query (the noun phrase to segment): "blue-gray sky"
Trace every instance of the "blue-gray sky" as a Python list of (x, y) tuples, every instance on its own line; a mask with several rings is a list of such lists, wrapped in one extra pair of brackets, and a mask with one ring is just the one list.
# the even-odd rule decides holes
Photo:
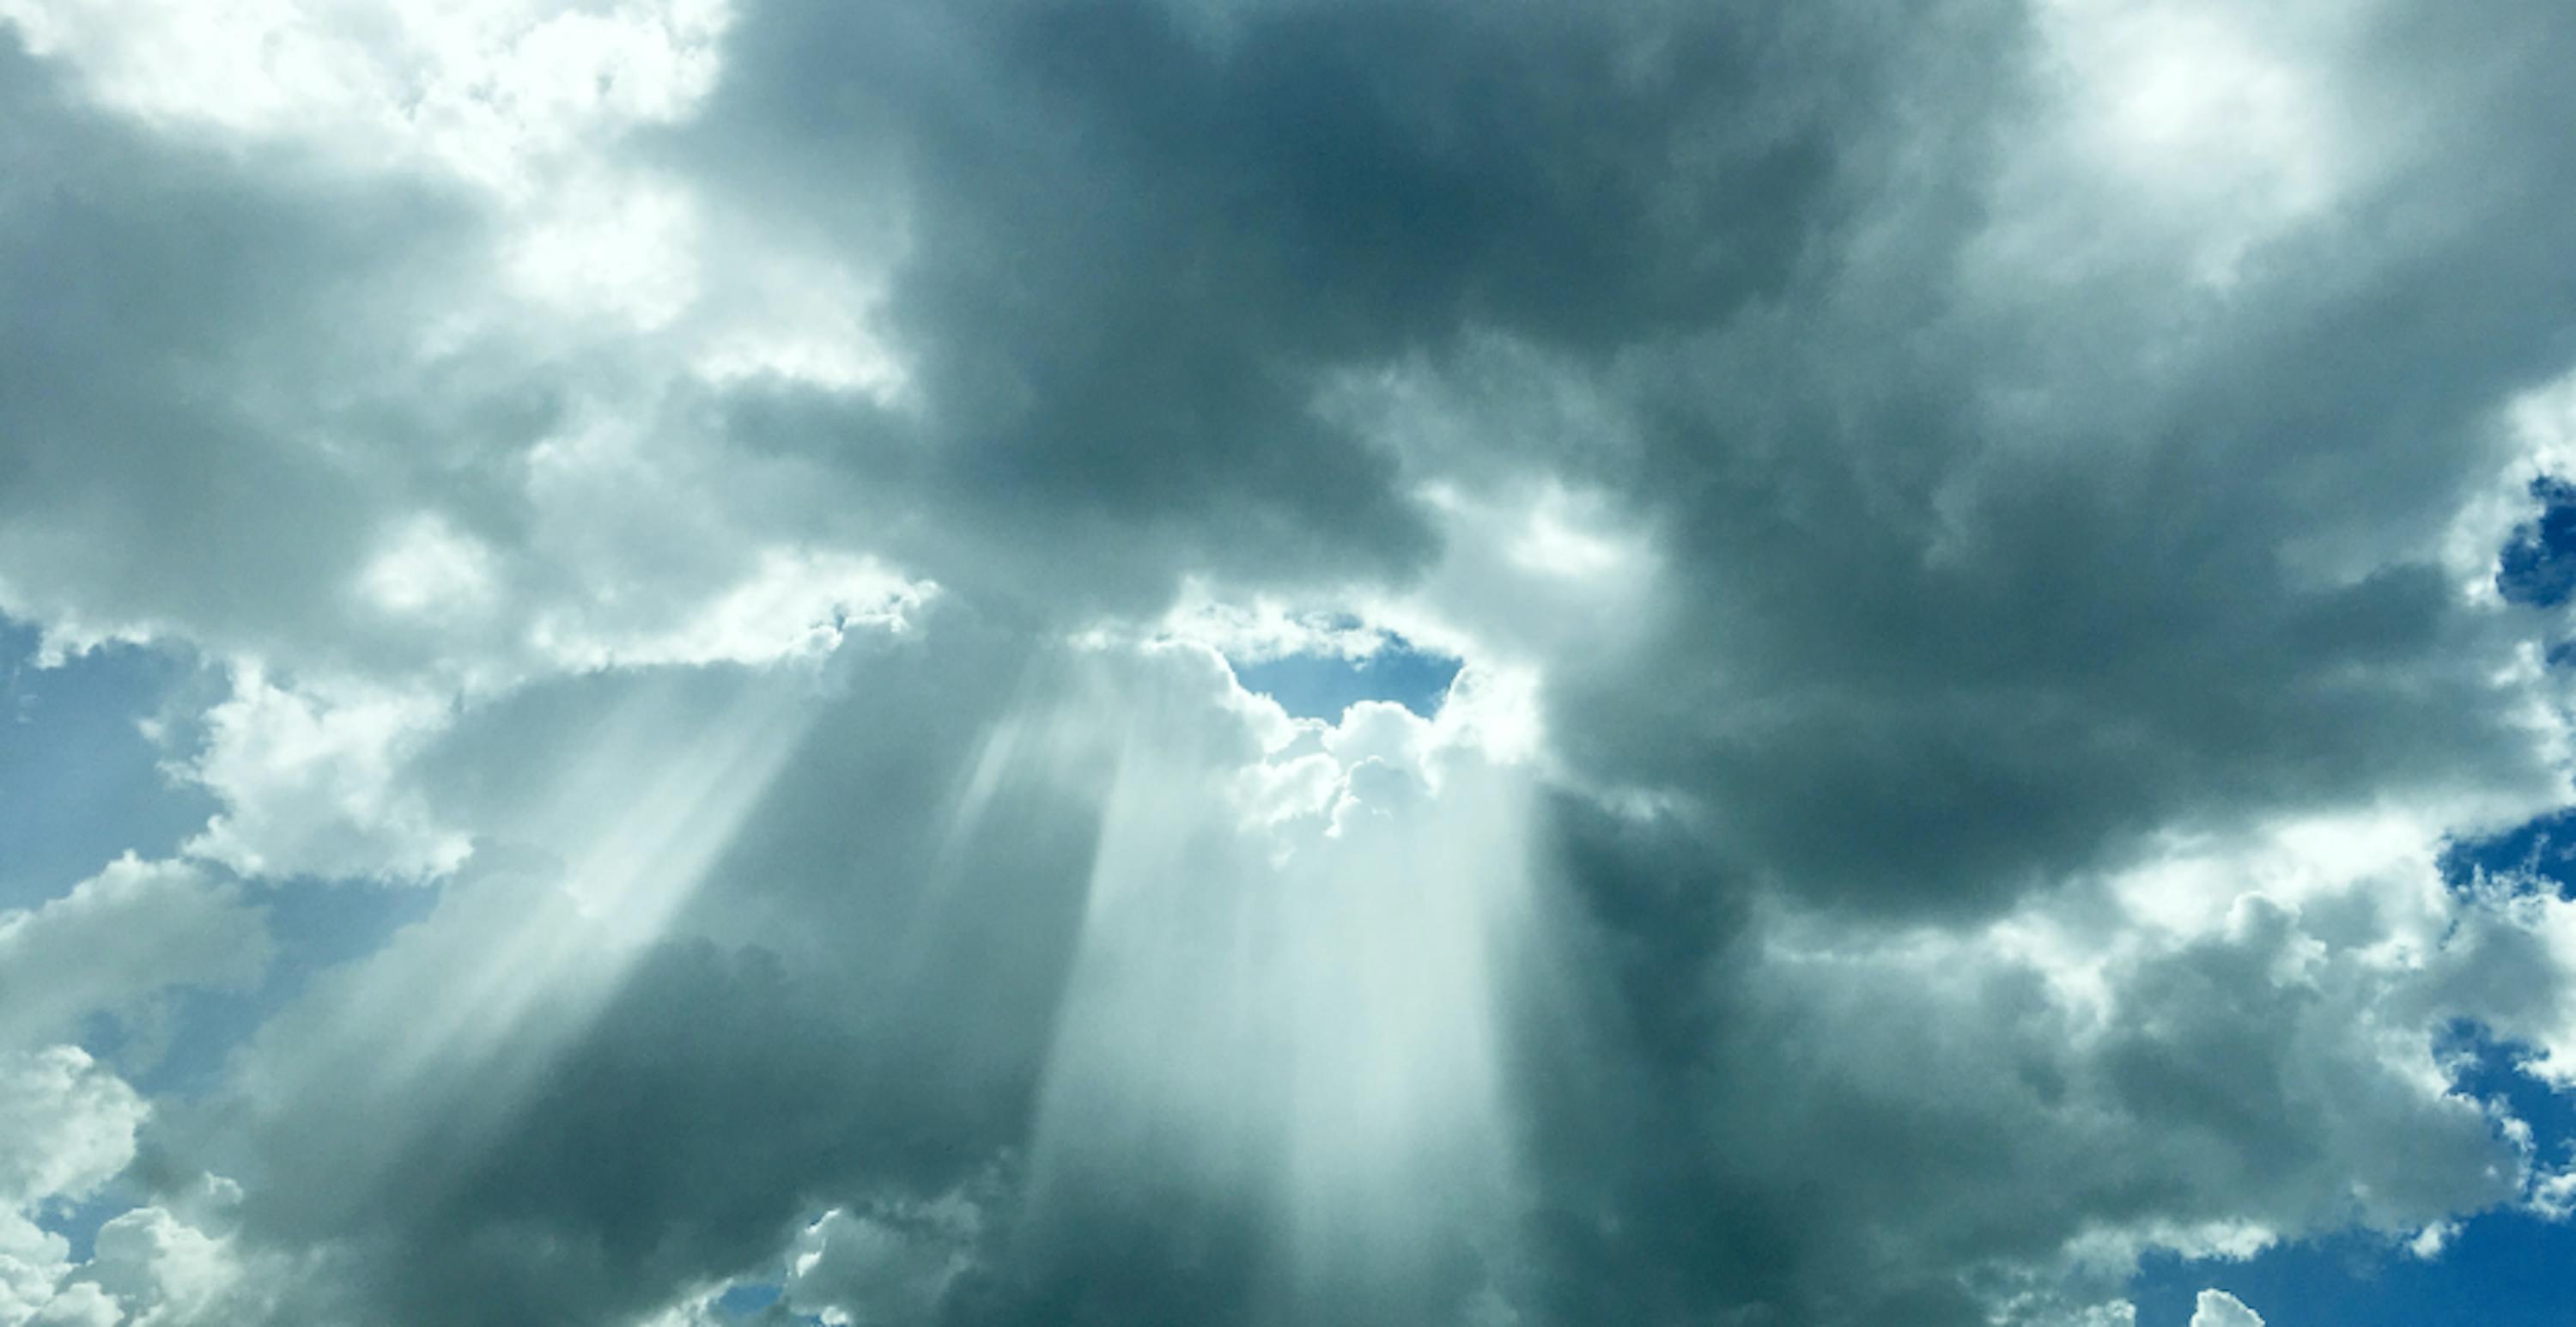
[(2576, 797), (2568, 706), (2576, 532), (2575, 14), (2532, 0), (2467, 11), (2422, 0), (1938, 0), (1930, 5), (1400, 0), (294, 2), (0, 1), (0, 1327), (858, 1324), (1336, 1327), (2209, 1327), (2563, 1322), (2576, 1180)]

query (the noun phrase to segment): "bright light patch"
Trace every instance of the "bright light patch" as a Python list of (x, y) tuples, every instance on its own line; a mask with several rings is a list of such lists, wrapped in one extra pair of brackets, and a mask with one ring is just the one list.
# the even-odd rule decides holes
[(2407, 941), (2428, 946), (2448, 923), (2436, 865), (2440, 830), (2426, 820), (2400, 812), (2288, 819), (2242, 840), (2223, 842), (2174, 837), (2157, 859), (2116, 876), (2109, 885), (2132, 919), (2174, 935), (2208, 935), (2224, 930), (2241, 900), (2258, 895), (2294, 909), (2306, 902), (2371, 886), (2390, 904), (2389, 920)]
[(186, 0), (110, 0), (106, 3), (0, 0), (0, 18), (15, 23), (35, 52), (63, 57), (81, 69), (102, 102), (141, 117), (317, 144), (369, 166), (428, 163), (513, 195), (540, 183), (545, 163), (640, 124), (668, 122), (687, 114), (715, 83), (720, 38), (732, 19), (723, 0), (629, 0), (569, 13), (539, 0), (404, 0), (377, 9), (308, 0), (255, 0), (211, 6)]
[(362, 574), (361, 585), (371, 601), (390, 614), (421, 617), (452, 617), (471, 612), (487, 601), (493, 590), (493, 557), (487, 545), (452, 528), (442, 517), (428, 513), (406, 524)]
[(871, 558), (827, 550), (774, 548), (763, 554), (752, 574), (704, 604), (683, 621), (663, 631), (619, 638), (552, 617), (537, 624), (537, 644), (549, 656), (573, 668), (630, 667), (664, 664), (757, 663), (827, 655), (852, 628), (901, 632), (938, 587), (907, 580)]
[[(2037, 11), (2036, 82), (2043, 110), (1998, 177), (1994, 227), (1976, 246), (1981, 290), (1998, 297), (2088, 282), (2144, 280), (2193, 300), (2225, 296), (2243, 281), (2263, 248), (2332, 224), (2338, 209), (2409, 150), (2403, 109), (2351, 84), (2334, 56), (2356, 42), (2364, 7), (2302, 4), (2253, 8), (2193, 0), (2051, 0)], [(2129, 347), (2151, 363), (2163, 350), (2152, 342)]]
[(742, 262), (731, 286), (708, 294), (705, 341), (692, 366), (700, 377), (719, 386), (772, 378), (839, 391), (862, 392), (882, 402), (899, 401), (909, 376), (904, 365), (871, 319), (883, 296), (882, 279), (864, 280), (841, 264), (800, 256), (766, 263)]
[(1511, 564), (1543, 576), (1580, 581), (1616, 576), (1639, 577), (1651, 567), (1651, 555), (1633, 533), (1616, 529), (1614, 514), (1602, 510), (1599, 502), (1580, 503), (1561, 489), (1551, 489), (1530, 507), (1523, 531), (1506, 552)]
[(647, 180), (613, 180), (562, 190), (513, 243), (506, 265), (519, 289), (529, 297), (567, 313), (596, 312), (621, 319), (639, 331), (660, 328), (685, 313), (698, 296), (697, 214), (687, 193)]

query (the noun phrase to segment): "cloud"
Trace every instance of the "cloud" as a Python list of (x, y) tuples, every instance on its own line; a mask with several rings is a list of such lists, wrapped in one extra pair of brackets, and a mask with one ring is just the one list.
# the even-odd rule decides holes
[[(1671, 539), (1664, 597), (1645, 645), (1574, 663), (1556, 686), (1565, 742), (1595, 775), (1686, 797), (1743, 875), (1866, 910), (1980, 909), (2174, 824), (2224, 819), (2232, 807), (2324, 806), (2410, 787), (2437, 799), (2503, 792), (2541, 806), (2559, 794), (2547, 735), (2521, 726), (2516, 686), (2496, 686), (2528, 624), (2460, 601), (2438, 534), (2465, 496), (2509, 478), (2515, 444), (2496, 415), (2507, 399), (2564, 371), (2526, 302), (2495, 294), (2550, 270), (2533, 223), (2465, 180), (2451, 227), (2418, 232), (2395, 219), (2447, 175), (2422, 161), (2271, 237), (2228, 294), (2187, 294), (2186, 260), (2117, 245), (2105, 257), (2133, 265), (2062, 282), (2024, 262), (1925, 290), (1922, 269), (1971, 259), (1989, 232), (1937, 230), (1908, 208), (1929, 205), (1874, 177), (1876, 216), (1932, 248), (1856, 249), (1764, 319), (1739, 319), (1637, 359), (1627, 383), (1652, 409), (1638, 429), (1630, 491)], [(2490, 65), (2473, 39), (2405, 51), (2398, 20), (2343, 67), (2330, 43), (2306, 51), (2303, 79), (2378, 78), (2390, 64), (2439, 87)], [(2494, 104), (2484, 95), (2425, 110), (2470, 131)], [(2553, 172), (2549, 148), (2503, 137), (2534, 175)], [(2410, 337), (2447, 317), (2487, 353), (2464, 356), (2452, 330)], [(2091, 200), (2086, 182), (2051, 175), (2053, 193)], [(1989, 200), (1997, 227), (2019, 220), (2010, 195)]]
[(302, 696), (271, 685), (254, 669), (235, 676), (233, 697), (206, 712), (206, 742), (187, 772), (227, 802), (184, 851), (248, 874), (340, 876), (378, 874), (416, 878), (452, 871), (471, 850), (461, 834), (433, 823), (424, 808), (390, 786), (408, 745), (443, 723), (445, 707), (437, 697), (360, 690), (339, 696)]
[[(222, 648), (315, 637), (305, 616), (331, 599), (338, 570), (355, 562), (391, 474), (324, 463), (354, 417), (417, 388), (397, 382), (383, 349), (419, 311), (420, 281), (440, 279), (440, 244), (469, 224), (452, 200), (403, 180), (374, 188), (274, 153), (257, 168), (198, 153), (85, 105), (61, 68), (32, 61), (13, 39), (0, 48), (9, 113), (9, 222), (0, 241), (12, 315), (0, 328), (14, 371), (0, 402), (6, 415), (9, 530), (1, 601), (63, 644), (179, 630)], [(328, 378), (340, 385), (322, 401), (289, 385)]]
[[(708, 111), (678, 137), (743, 202), (804, 219), (888, 268), (884, 322), (908, 351), (916, 413), (789, 395), (746, 400), (735, 424), (746, 436), (817, 454), (951, 517), (887, 534), (944, 565), (941, 580), (1012, 595), (998, 575), (1038, 576), (1049, 599), (1133, 604), (1179, 561), (1257, 578), (1404, 572), (1431, 549), (1424, 514), (1400, 492), (1395, 456), (1312, 407), (1326, 374), (1445, 345), (1489, 319), (1586, 349), (1718, 313), (1769, 287), (1795, 248), (1800, 207), (1822, 178), (1823, 127), (1763, 105), (1764, 75), (1819, 36), (1637, 13), (1596, 25), (1541, 5), (1491, 24), (1428, 5), (1246, 7), (1212, 30), (1159, 6), (978, 6), (933, 20), (886, 10), (745, 12)], [(861, 76), (830, 51), (883, 62)]]
[[(507, 104), (492, 135), (548, 172), (592, 138), (524, 123), (545, 117), (507, 89), (531, 70), (562, 76), (555, 53), (588, 50), (580, 32), (640, 27), (685, 46), (708, 39), (703, 17), (664, 33), (653, 17), (486, 13), (404, 34), (469, 67), (438, 75), (418, 122), (287, 96), (272, 126), (203, 121), (225, 87), (270, 86), (282, 71), (224, 69), (227, 58), (394, 67), (339, 71), (351, 82), (390, 81), (363, 100), (402, 99), (413, 51), (289, 6), (262, 17), (276, 28), (259, 52), (230, 41), (174, 48), (146, 29), (25, 5), (5, 51), (12, 191), (0, 257), (18, 318), (0, 328), (19, 376), (0, 398), (8, 427), (9, 523), (0, 607), (41, 627), (54, 654), (106, 639), (170, 638), (276, 687), (409, 684), (476, 691), (628, 657), (767, 657), (912, 592), (898, 577), (781, 520), (782, 467), (720, 465), (665, 431), (689, 428), (685, 371), (500, 278), (511, 261), (545, 273), (600, 257), (599, 240), (559, 237), (564, 260), (511, 255), (548, 231), (510, 188), (475, 173), (476, 152), (388, 153), (384, 140), (436, 129), (452, 80)], [(615, 60), (574, 87), (641, 95), (647, 72)], [(113, 112), (130, 94), (209, 98), (142, 122)], [(611, 121), (675, 114), (689, 99), (649, 96)], [(206, 80), (143, 77), (139, 68), (198, 65)], [(730, 520), (746, 515), (764, 532), (758, 548), (740, 545)], [(59, 58), (33, 60), (17, 39), (32, 34)], [(762, 496), (727, 516), (716, 493)], [(693, 321), (674, 338), (716, 337), (723, 329)], [(652, 543), (689, 529), (695, 537), (638, 559)]]
[[(2246, 1257), (2272, 1243), (2359, 1225), (2399, 1242), (2442, 1215), (2510, 1204), (2527, 1180), (2522, 1151), (2480, 1103), (2454, 1093), (2434, 1054), (2447, 1020), (2463, 1012), (2441, 992), (2482, 962), (2478, 942), (2444, 943), (2450, 925), (2485, 925), (2443, 903), (2428, 870), (2423, 919), (2389, 907), (2383, 882), (2345, 879), (2294, 908), (2253, 893), (2234, 897), (2214, 930), (2178, 936), (2081, 893), (2029, 904), (1988, 929), (1857, 935), (1818, 922), (1763, 926), (1721, 916), (1682, 936), (1625, 938), (1590, 966), (1627, 987), (1594, 991), (1595, 1008), (1639, 1011), (1614, 1037), (1594, 1024), (1554, 1052), (1540, 1098), (1555, 1138), (1538, 1153), (1561, 1203), (1542, 1224), (1540, 1292), (1553, 1321), (1605, 1316), (1654, 1321), (1711, 1300), (1803, 1322), (1871, 1321), (1899, 1311), (1918, 1321), (2058, 1321), (2118, 1293), (2142, 1251)], [(1650, 845), (1596, 840), (1589, 851), (1632, 860)], [(1700, 982), (1695, 998), (1674, 994), (1670, 963)], [(2231, 853), (2226, 866), (2243, 874), (2258, 859)], [(1697, 958), (1712, 943), (1728, 956), (1712, 966)], [(1872, 1238), (1858, 1245), (1841, 1234), (1865, 1223)]]
[(271, 941), (259, 911), (245, 904), (237, 887), (217, 882), (186, 862), (141, 862), (130, 854), (39, 908), (0, 913), (0, 1023), (0, 1046), (29, 1048), (75, 1032), (80, 1019), (95, 1012), (135, 1015), (149, 997), (169, 986), (196, 985), (239, 988), (257, 982), (270, 955)]
[(135, 1135), (150, 1109), (131, 1088), (75, 1046), (55, 1046), (41, 1050), (0, 1052), (0, 1140), (0, 1317), (23, 1322), (51, 1300), (56, 1284), (70, 1268), (68, 1242), (35, 1222), (43, 1203), (88, 1198), (125, 1168), (135, 1155)]
[(129, 1210), (105, 1223), (95, 1235), (95, 1257), (81, 1268), (86, 1284), (100, 1286), (126, 1310), (126, 1323), (174, 1327), (180, 1324), (220, 1322), (236, 1315), (257, 1315), (265, 1309), (256, 1290), (244, 1286), (245, 1270), (234, 1258), (227, 1241), (194, 1228), (158, 1206)]
[[(2446, 885), (2439, 852), (2567, 801), (2563, 617), (2547, 592), (2567, 394), (2564, 16), (2461, 26), (2434, 7), (1948, 2), (1897, 20), (1859, 6), (1047, 2), (256, 8), (213, 30), (155, 3), (78, 10), (19, 0), (0, 35), (0, 605), (57, 659), (112, 639), (203, 659), (215, 692), (159, 730), (169, 764), (219, 808), (169, 863), (131, 858), (0, 925), (10, 1108), (47, 1144), (0, 1193), (9, 1321), (710, 1323), (730, 1283), (782, 1286), (780, 1315), (1009, 1323), (2117, 1323), (2140, 1256), (2235, 1254), (2348, 1229), (2420, 1245), (2489, 1209), (2567, 1205), (2526, 1120), (2464, 1093), (2445, 1039), (2476, 1022), (2555, 1088), (2576, 1058), (2576, 910), (2508, 870)], [(275, 945), (281, 980), (206, 1091), (150, 1104), (65, 1040), (171, 986), (254, 987)], [(1398, 637), (1461, 661), (1431, 714), (1365, 702), (1324, 724), (1242, 690), (1227, 660), (1372, 653)], [(244, 900), (328, 878), (416, 884), (425, 917), (319, 972)], [(31, 1213), (129, 1166), (136, 1198), (81, 1267)], [(238, 1176), (239, 1204), (189, 1199), (204, 1174)], [(2216, 1290), (2194, 1320), (2260, 1322)]]
[(2262, 1327), (2263, 1318), (2227, 1292), (2214, 1289), (2204, 1289), (2198, 1296), (2190, 1327)]
[(972, 1246), (980, 1219), (972, 1203), (953, 1196), (938, 1203), (861, 1216), (835, 1208), (801, 1234), (782, 1298), (793, 1311), (820, 1316), (828, 1324), (917, 1321), (932, 1315), (951, 1284), (967, 1264), (963, 1250)]
[(149, 1110), (130, 1088), (75, 1047), (59, 1046), (37, 1051), (12, 1051), (6, 1064), (6, 1099), (12, 1141), (0, 1179), (0, 1192), (18, 1209), (52, 1197), (84, 1198), (122, 1170), (133, 1154), (132, 1134)]
[[(405, 1321), (616, 1321), (751, 1268), (801, 1237), (823, 1249), (798, 1294), (836, 1305), (852, 1294), (848, 1220), (795, 1236), (818, 1203), (927, 1241), (919, 1297), (954, 1285), (965, 1315), (1041, 1312), (1087, 1282), (1086, 1212), (1131, 1200), (1120, 1157), (1151, 1190), (1223, 1207), (1230, 1171), (1170, 1157), (1153, 1130), (1186, 1129), (1196, 1156), (1250, 1148), (1260, 1224), (1298, 1212), (1319, 1267), (1369, 1259), (1367, 1240), (1417, 1239), (1474, 1199), (1501, 1131), (1496, 1034), (1454, 1035), (1492, 1001), (1507, 922), (1474, 889), (1514, 848), (1477, 830), (1511, 786), (1478, 752), (1474, 727), (1364, 706), (1338, 731), (1301, 728), (1235, 686), (1204, 649), (1151, 641), (1067, 646), (1039, 661), (1013, 657), (1023, 641), (933, 614), (920, 635), (844, 647), (820, 676), (797, 668), (624, 670), (532, 689), (453, 728), (426, 768), (516, 775), (453, 807), (496, 831), (426, 919), (270, 1018), (218, 1096), (173, 1118), (159, 1141), (162, 1168), (242, 1177), (241, 1248), (284, 1269), (283, 1315), (365, 1303)], [(1244, 958), (1244, 995), (1197, 1011), (1137, 997), (1184, 991), (1214, 975), (1199, 947), (1306, 893), (1332, 901)], [(1281, 815), (1256, 798), (1167, 802), (1159, 791), (1240, 780), (1260, 765), (1319, 761), (1330, 775)], [(1236, 1070), (1199, 1109), (1162, 1098), (1169, 1081), (1132, 1072), (1160, 1046)], [(656, 787), (703, 773), (737, 788), (747, 818), (699, 828), (662, 810), (713, 805), (703, 786), (674, 801)], [(773, 771), (720, 754), (787, 713)], [(1414, 1010), (1351, 1042), (1348, 1017), (1401, 991)], [(636, 862), (693, 862), (672, 885), (619, 883)], [(1173, 907), (1188, 949), (1143, 961)], [(1340, 1232), (1325, 1224), (1359, 1192), (1381, 1213)], [(1159, 1223), (1128, 1218), (1124, 1235), (1150, 1247)], [(1369, 1065), (1363, 1085), (1333, 1085), (1344, 1063)], [(1406, 830), (1429, 817), (1445, 827), (1417, 844)], [(990, 1217), (937, 1216), (962, 1200)], [(1400, 1260), (1371, 1274), (1409, 1282)]]

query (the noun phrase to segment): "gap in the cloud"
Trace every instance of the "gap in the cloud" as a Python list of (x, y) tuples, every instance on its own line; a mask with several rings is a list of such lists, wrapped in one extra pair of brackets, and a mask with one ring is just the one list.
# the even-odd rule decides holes
[(249, 1041), (269, 1017), (304, 993), (321, 973), (378, 951), (399, 930), (431, 915), (441, 891), (435, 887), (300, 878), (244, 886), (252, 899), (266, 911), (273, 957), (258, 987), (248, 991), (182, 990), (167, 995), (159, 1027), (142, 1029), (150, 1043), (136, 1046), (123, 1028), (106, 1031), (90, 1048), (113, 1065), (132, 1049), (144, 1063), (125, 1067), (128, 1080), (151, 1096), (197, 1096), (217, 1086), (231, 1054)]
[(2344, 1235), (2277, 1247), (2248, 1260), (2182, 1259), (2160, 1253), (2145, 1259), (2128, 1295), (2137, 1310), (2136, 1327), (2188, 1327), (2194, 1300), (2202, 1288), (2224, 1289), (2278, 1327), (2315, 1324), (2337, 1327), (2565, 1327), (2570, 1293), (2568, 1268), (2576, 1265), (2576, 1231), (2514, 1210), (2470, 1218), (2435, 1260), (2420, 1260), (2380, 1236)]
[(2570, 1161), (2572, 1149), (2576, 1149), (2576, 1094), (2559, 1091), (2519, 1067), (2537, 1053), (2533, 1047), (2495, 1037), (2489, 1028), (2473, 1020), (2456, 1019), (2434, 1045), (2437, 1058), (2454, 1069), (2454, 1091), (2482, 1102), (2501, 1098), (2510, 1114), (2530, 1127), (2537, 1162), (2548, 1168)]
[(775, 1283), (738, 1283), (729, 1287), (716, 1301), (716, 1307), (728, 1315), (739, 1317), (748, 1316), (768, 1309), (782, 1297), (783, 1287)]
[(715, 1308), (729, 1320), (748, 1322), (794, 1324), (798, 1327), (823, 1327), (827, 1320), (817, 1314), (796, 1314), (779, 1305), (784, 1293), (783, 1285), (773, 1282), (746, 1282), (733, 1284), (714, 1301)]
[[(2159, 1253), (2144, 1260), (2127, 1296), (2137, 1307), (2136, 1327), (2188, 1327), (2199, 1290), (2217, 1287), (2234, 1295), (2272, 1324), (2318, 1323), (2344, 1327), (2425, 1327), (2429, 1324), (2476, 1324), (2480, 1327), (2564, 1327), (2572, 1290), (2568, 1268), (2576, 1266), (2576, 1228), (2512, 1207), (2467, 1217), (2434, 1259), (2420, 1259), (2384, 1235), (2349, 1233), (2275, 1247), (2247, 1260), (2187, 1259)], [(2482, 1100), (2503, 1098), (2512, 1114), (2531, 1126), (2539, 1164), (2562, 1165), (2576, 1136), (2576, 1101), (2516, 1068), (2526, 1049), (2495, 1040), (2482, 1026), (2464, 1020), (2447, 1029), (2436, 1052), (2456, 1069), (2455, 1091)]]
[(0, 910), (36, 906), (61, 895), (129, 850), (146, 859), (170, 855), (219, 808), (212, 796), (167, 775), (161, 767), (168, 754), (143, 734), (141, 723), (166, 712), (197, 712), (203, 704), (175, 704), (191, 688), (216, 685), (192, 658), (161, 649), (130, 645), (104, 645), (49, 669), (35, 666), (40, 633), (26, 624), (0, 617)]
[(2543, 505), (2538, 517), (2517, 527), (2499, 556), (2495, 587), (2506, 601), (2538, 607), (2556, 607), (2576, 596), (2576, 483), (2545, 475), (2532, 481), (2529, 493)]
[(85, 1263), (94, 1256), (97, 1233), (107, 1222), (149, 1200), (121, 1176), (80, 1202), (50, 1204), (38, 1213), (37, 1226), (63, 1237), (69, 1245), (69, 1259), (75, 1263)]
[(2467, 890), (2483, 880), (2506, 884), (2521, 893), (2547, 889), (2563, 897), (2576, 896), (2576, 807), (2549, 813), (2504, 831), (2484, 837), (2447, 839), (2436, 863), (2445, 882), (2454, 890)]
[(737, 1283), (726, 1290), (716, 1301), (718, 1307), (729, 1313), (739, 1315), (754, 1313), (767, 1308), (780, 1299), (784, 1289), (776, 1283)]
[(1437, 710), (1463, 665), (1461, 659), (1417, 647), (1402, 637), (1389, 635), (1375, 652), (1355, 658), (1333, 653), (1301, 653), (1232, 664), (1238, 681), (1245, 689), (1268, 695), (1293, 717), (1338, 721), (1348, 706), (1363, 700), (1391, 701), (1427, 718)]

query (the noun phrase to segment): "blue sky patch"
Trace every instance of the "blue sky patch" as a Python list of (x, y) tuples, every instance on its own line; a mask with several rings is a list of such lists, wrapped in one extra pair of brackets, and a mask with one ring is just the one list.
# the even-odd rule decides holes
[(2496, 581), (2498, 590), (2508, 601), (2538, 607), (2557, 607), (2576, 595), (2576, 484), (2546, 475), (2531, 482), (2530, 493), (2544, 504), (2538, 519), (2519, 525), (2500, 555)]
[(728, 1288), (717, 1300), (717, 1308), (734, 1315), (745, 1315), (767, 1308), (778, 1301), (781, 1295), (781, 1286), (771, 1283), (739, 1283)]
[(2493, 836), (2448, 840), (2436, 862), (2445, 882), (2456, 890), (2473, 885), (2481, 877), (2515, 876), (2532, 884), (2553, 887), (2563, 898), (2576, 888), (2576, 808), (2567, 808), (2534, 819)]
[(1458, 658), (1419, 649), (1400, 636), (1391, 636), (1375, 654), (1356, 659), (1324, 654), (1296, 654), (1254, 663), (1235, 663), (1235, 674), (1244, 688), (1272, 696), (1291, 716), (1337, 721), (1349, 705), (1364, 700), (1392, 701), (1426, 717), (1436, 711), (1462, 665)]
[(213, 798), (162, 773), (164, 755), (137, 726), (158, 711), (173, 691), (200, 680), (194, 663), (161, 650), (121, 645), (102, 647), (47, 670), (34, 665), (38, 634), (23, 624), (0, 618), (0, 909), (31, 907), (60, 895), (128, 850), (146, 858), (168, 856), (218, 809)]
[(2562, 1327), (2569, 1321), (2564, 1269), (2576, 1253), (2576, 1232), (2516, 1211), (2472, 1218), (2436, 1260), (2424, 1261), (2371, 1236), (2346, 1235), (2275, 1248), (2247, 1261), (2149, 1258), (2131, 1291), (2138, 1327), (2187, 1327), (2198, 1290), (2211, 1286), (2231, 1293), (2262, 1316), (2268, 1327)]
[[(2228, 1291), (2262, 1315), (2268, 1327), (2559, 1327), (2570, 1321), (2566, 1268), (2576, 1264), (2576, 1228), (2510, 1208), (2470, 1217), (2435, 1259), (2420, 1259), (2383, 1237), (2356, 1232), (2280, 1246), (2245, 1261), (2150, 1256), (2131, 1285), (2138, 1327), (2186, 1327), (2197, 1291), (2209, 1286)], [(2460, 1069), (2456, 1091), (2482, 1099), (2503, 1098), (2512, 1113), (2532, 1126), (2540, 1165), (2563, 1163), (2576, 1136), (2576, 1101), (2515, 1068), (2524, 1049), (2495, 1040), (2475, 1024), (2461, 1023), (2439, 1050)]]

